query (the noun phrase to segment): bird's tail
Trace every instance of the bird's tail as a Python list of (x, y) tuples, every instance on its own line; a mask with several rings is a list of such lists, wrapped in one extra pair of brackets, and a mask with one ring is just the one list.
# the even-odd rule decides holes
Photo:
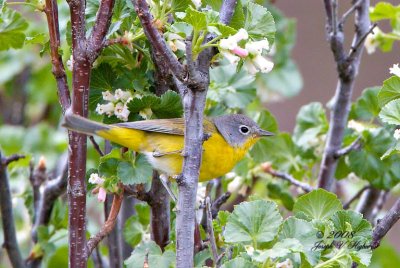
[(68, 110), (65, 114), (64, 121), (63, 119), (62, 126), (70, 130), (89, 135), (92, 135), (97, 134), (98, 131), (111, 129), (110, 128), (110, 126), (89, 120), (81, 116), (74, 114), (73, 114), (71, 110)]

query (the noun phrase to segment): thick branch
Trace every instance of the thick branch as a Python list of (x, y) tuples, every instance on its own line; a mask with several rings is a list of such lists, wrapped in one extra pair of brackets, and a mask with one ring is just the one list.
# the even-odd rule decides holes
[(176, 77), (180, 80), (183, 80), (185, 76), (185, 72), (183, 66), (178, 60), (173, 53), (169, 48), (166, 42), (161, 34), (158, 30), (153, 24), (153, 18), (150, 12), (148, 5), (145, 0), (133, 0), (136, 12), (140, 20), (144, 30), (145, 35), (150, 42), (154, 55), (161, 61), (167, 62), (172, 73)]
[[(185, 84), (175, 83), (180, 90), (182, 98), (184, 110), (185, 127), (184, 140), (184, 158), (181, 178), (178, 181), (179, 195), (177, 207), (176, 233), (177, 237), (177, 256), (176, 258), (177, 268), (188, 268), (193, 267), (194, 238), (195, 204), (198, 182), (200, 166), (202, 159), (202, 145), (204, 140), (203, 121), (203, 115), (209, 81), (209, 73), (210, 61), (215, 52), (210, 49), (205, 49), (199, 55), (197, 61), (197, 71), (202, 80), (193, 87), (189, 84)], [(231, 17), (225, 17), (228, 23)], [(223, 11), (233, 15), (233, 12)], [(232, 4), (231, 9), (236, 8)], [(203, 85), (200, 89), (197, 85)]]
[(378, 220), (378, 223), (373, 232), (373, 236), (372, 249), (377, 248), (380, 244), (381, 240), (400, 218), (400, 199), (398, 199), (392, 207), (382, 219)]
[(12, 203), (12, 199), (8, 176), (7, 171), (7, 165), (13, 161), (16, 161), (16, 158), (11, 158), (15, 160), (11, 160), (10, 158), (3, 158), (1, 151), (0, 152), (0, 203), (1, 215), (3, 231), (4, 238), (4, 242), (3, 246), (6, 250), (11, 263), (13, 268), (22, 268), (26, 266), (22, 258), (16, 236), (15, 222), (14, 219)]
[[(339, 28), (336, 34), (328, 33), (332, 51), (335, 59), (339, 76), (339, 81), (336, 90), (333, 107), (330, 118), (330, 126), (318, 177), (318, 187), (330, 190), (334, 183), (334, 175), (336, 170), (337, 162), (336, 153), (340, 150), (342, 143), (351, 103), (351, 98), (354, 85), (354, 81), (357, 74), (363, 48), (358, 49), (353, 53), (351, 58), (345, 55), (343, 48), (344, 40), (342, 30)], [(363, 37), (367, 33), (370, 26), (369, 13), (369, 0), (365, 0), (360, 5), (356, 7), (356, 14), (355, 19), (356, 33), (353, 40), (353, 47), (360, 42)], [(327, 12), (331, 10), (331, 2), (328, 0), (324, 0), (328, 18), (332, 16)], [(326, 28), (331, 30), (331, 27)]]
[(106, 41), (106, 35), (108, 31), (111, 22), (112, 12), (114, 6), (115, 0), (102, 0), (99, 7), (96, 17), (96, 20), (92, 30), (92, 32), (87, 42), (88, 48), (88, 55), (90, 59), (91, 63), (93, 63), (100, 53), (103, 48)]
[(56, 0), (46, 0), (46, 6), (44, 10), (45, 14), (46, 14), (49, 31), (50, 43), (50, 51), (52, 63), (52, 71), (57, 83), (57, 89), (59, 101), (62, 109), (63, 113), (70, 107), (71, 103), (71, 99), (66, 76), (65, 72), (65, 68), (63, 64), (61, 55), (59, 54), (60, 44), (59, 22), (58, 19), (58, 8)]
[(87, 253), (86, 258), (90, 258), (89, 257), (92, 252), (103, 239), (104, 238), (112, 231), (117, 221), (117, 217), (120, 210), (123, 199), (123, 189), (122, 192), (118, 194), (114, 195), (114, 197), (110, 212), (106, 221), (97, 234), (89, 239), (87, 243)]

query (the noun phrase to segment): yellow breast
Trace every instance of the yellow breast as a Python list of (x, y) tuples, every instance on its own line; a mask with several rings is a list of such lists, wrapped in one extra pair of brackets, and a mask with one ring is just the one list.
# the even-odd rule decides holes
[[(115, 128), (98, 134), (103, 137), (117, 143), (144, 154), (155, 169), (170, 176), (181, 174), (182, 168), (183, 158), (181, 154), (184, 144), (184, 136), (152, 132), (147, 132), (139, 130), (120, 128)], [(214, 132), (211, 136), (203, 145), (203, 153), (200, 171), (199, 181), (206, 181), (223, 175), (231, 171), (238, 161), (242, 159), (250, 147), (255, 143), (257, 139), (251, 138), (241, 147), (233, 147), (227, 143), (223, 137), (218, 132)]]

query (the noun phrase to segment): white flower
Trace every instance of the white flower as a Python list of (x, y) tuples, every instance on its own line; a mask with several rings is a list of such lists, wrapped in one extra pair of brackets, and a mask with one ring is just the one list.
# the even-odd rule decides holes
[(192, 0), (192, 3), (196, 6), (194, 7), (199, 8), (200, 7), (202, 3), (201, 4), (201, 0)]
[(98, 104), (97, 103), (96, 112), (101, 115), (105, 114), (110, 117), (110, 116), (114, 114), (114, 110), (115, 108), (113, 103), (111, 102), (110, 102), (106, 104)]
[(237, 56), (229, 52), (223, 51), (221, 51), (221, 53), (229, 62), (230, 63), (235, 65), (239, 62), (240, 58)]
[(168, 33), (167, 40), (168, 40), (168, 44), (170, 47), (172, 51), (182, 50), (184, 51), (186, 50), (186, 46), (184, 41), (184, 38), (177, 34), (173, 33)]
[(118, 89), (116, 90), (114, 95), (116, 100), (121, 100), (119, 101), (126, 102), (130, 97), (131, 99), (132, 95), (129, 91), (123, 91), (120, 89)]
[(88, 183), (94, 184), (98, 184), (96, 185), (102, 184), (104, 183), (104, 179), (99, 176), (98, 173), (92, 173), (90, 176), (88, 181), (90, 182)]
[(105, 188), (101, 187), (99, 189), (98, 195), (97, 197), (99, 202), (105, 202), (107, 193)]
[(254, 251), (255, 251), (254, 248), (255, 247), (249, 246), (245, 246), (245, 249), (248, 255), (253, 255)]
[(377, 37), (381, 34), (381, 30), (377, 27), (375, 27), (371, 33), (367, 35), (367, 36), (364, 43), (364, 47), (365, 47), (368, 54), (371, 54), (375, 52), (379, 44), (377, 40)]
[(255, 66), (257, 68), (263, 73), (267, 73), (271, 71), (273, 69), (274, 65), (274, 63), (268, 60), (260, 54), (254, 58), (253, 57), (252, 62)]
[(400, 140), (400, 129), (396, 129), (394, 132), (393, 136), (396, 140)]
[(109, 101), (112, 102), (116, 101), (116, 100), (113, 94), (109, 91), (104, 91), (106, 92), (102, 92), (103, 100)]
[(225, 39), (221, 39), (219, 44), (220, 48), (227, 50), (231, 50), (237, 47), (238, 46), (236, 38), (234, 38), (231, 36)]
[(228, 184), (227, 189), (229, 192), (233, 193), (238, 191), (241, 187), (243, 183), (243, 178), (240, 176), (236, 176), (236, 173), (235, 175), (236, 177)]
[(240, 28), (236, 34), (231, 37), (237, 41), (235, 42), (240, 42), (242, 40), (247, 40), (248, 38), (248, 34), (246, 30), (242, 28), (241, 29)]
[(249, 54), (247, 50), (242, 48), (238, 46), (238, 47), (235, 48), (231, 50), (232, 53), (237, 55), (238, 56), (243, 58), (248, 56), (248, 54)]
[(252, 54), (256, 55), (261, 54), (263, 49), (268, 50), (269, 48), (269, 43), (267, 39), (265, 39), (263, 40), (251, 42), (246, 43), (245, 47), (247, 51), (251, 54)]
[(393, 64), (393, 66), (394, 67), (390, 68), (389, 69), (390, 74), (393, 74), (399, 77), (400, 77), (400, 69), (399, 64)]
[(200, 204), (199, 205), (205, 200), (206, 196), (206, 187), (202, 185), (200, 187), (200, 184), (197, 191), (196, 200), (196, 204)]
[(152, 108), (146, 108), (144, 109), (139, 112), (139, 115), (143, 118), (147, 120), (148, 119), (150, 119), (153, 113), (151, 109)]
[(354, 120), (350, 120), (348, 123), (348, 128), (352, 129), (358, 132), (361, 132), (365, 130), (365, 127), (360, 123)]
[(134, 38), (134, 34), (132, 32), (126, 31), (125, 31), (123, 36), (123, 40), (127, 42), (127, 43), (131, 43), (132, 42)]
[(117, 118), (123, 121), (127, 121), (130, 113), (129, 108), (128, 110), (127, 105), (120, 102), (115, 105), (114, 113)]
[(247, 60), (245, 61), (245, 65), (247, 69), (247, 70), (251, 75), (255, 75), (258, 71), (254, 64), (253, 64), (251, 60)]
[(67, 67), (71, 72), (73, 69), (73, 65), (74, 63), (73, 56), (71, 55), (69, 60), (67, 60)]

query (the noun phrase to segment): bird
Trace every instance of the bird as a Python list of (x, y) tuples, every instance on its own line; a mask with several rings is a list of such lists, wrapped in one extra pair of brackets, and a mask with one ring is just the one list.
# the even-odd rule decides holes
[[(185, 124), (183, 118), (163, 119), (157, 119), (111, 124), (103, 124), (72, 113), (73, 112), (66, 112), (62, 125), (67, 129), (88, 135), (95, 135), (145, 155), (151, 166), (161, 174), (172, 178), (179, 176), (182, 170), (184, 142), (184, 132)], [(203, 147), (202, 159), (199, 176), (199, 181), (204, 182), (222, 176), (231, 171), (234, 167), (246, 154), (250, 149), (260, 138), (271, 136), (274, 134), (263, 129), (255, 122), (244, 114), (228, 114), (209, 118), (204, 118), (203, 124), (204, 132), (208, 138), (204, 141)]]

